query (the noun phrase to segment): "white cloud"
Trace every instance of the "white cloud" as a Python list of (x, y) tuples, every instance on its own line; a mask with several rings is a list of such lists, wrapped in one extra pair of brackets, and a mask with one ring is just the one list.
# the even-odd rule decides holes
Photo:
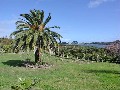
[(88, 5), (89, 9), (90, 8), (96, 7), (102, 4), (103, 3), (111, 1), (117, 1), (115, 0), (90, 0), (89, 4)]

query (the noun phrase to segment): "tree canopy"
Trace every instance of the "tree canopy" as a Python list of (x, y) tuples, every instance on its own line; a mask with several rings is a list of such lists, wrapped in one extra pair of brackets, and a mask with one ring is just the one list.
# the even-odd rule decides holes
[(30, 13), (28, 14), (21, 14), (19, 15), (23, 18), (20, 18), (16, 23), (16, 29), (18, 29), (11, 34), (11, 35), (15, 37), (15, 39), (14, 50), (19, 49), (19, 50), (21, 49), (25, 49), (25, 51), (28, 47), (31, 51), (36, 45), (38, 48), (45, 49), (43, 50), (50, 48), (50, 46), (57, 46), (58, 44), (58, 40), (59, 42), (61, 37), (62, 39), (62, 36), (56, 32), (55, 32), (50, 29), (55, 28), (61, 29), (59, 28), (61, 27), (57, 26), (47, 27), (46, 25), (48, 24), (51, 19), (51, 15), (50, 12), (48, 16), (44, 21), (44, 12), (43, 10), (39, 11), (41, 10), (37, 10), (33, 9), (35, 10), (30, 10)]

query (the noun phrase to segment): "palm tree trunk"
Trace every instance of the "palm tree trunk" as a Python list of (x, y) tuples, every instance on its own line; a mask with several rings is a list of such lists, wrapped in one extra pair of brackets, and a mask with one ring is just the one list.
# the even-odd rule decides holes
[(43, 55), (40, 47), (39, 52), (39, 62), (42, 62), (42, 55)]
[(60, 49), (58, 45), (58, 56), (60, 56)]
[(39, 59), (39, 51), (38, 47), (36, 47), (34, 52), (35, 56), (35, 63), (38, 63)]

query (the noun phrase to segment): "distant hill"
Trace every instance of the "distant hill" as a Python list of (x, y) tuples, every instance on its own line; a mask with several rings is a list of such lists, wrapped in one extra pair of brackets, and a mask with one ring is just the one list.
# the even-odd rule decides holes
[(106, 45), (110, 45), (114, 43), (120, 43), (120, 40), (115, 40), (117, 41), (109, 42), (93, 42), (88, 44), (95, 44)]

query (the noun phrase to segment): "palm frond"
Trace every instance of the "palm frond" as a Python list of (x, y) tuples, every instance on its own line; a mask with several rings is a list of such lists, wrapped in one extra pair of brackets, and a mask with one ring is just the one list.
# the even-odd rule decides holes
[(49, 28), (56, 28), (60, 29), (60, 27), (58, 26), (54, 26)]
[(43, 22), (44, 16), (44, 11), (42, 9), (41, 16), (41, 22)]
[(49, 15), (45, 21), (44, 24), (45, 25), (51, 20), (51, 16), (49, 12)]
[(19, 15), (23, 17), (33, 25), (35, 23), (32, 17), (28, 14), (21, 14)]
[(31, 27), (27, 24), (17, 24), (16, 27), (16, 29), (20, 30), (23, 29), (21, 30), (28, 29)]
[(19, 31), (14, 31), (13, 34), (12, 32), (10, 36), (15, 35), (18, 33), (25, 31), (23, 30), (17, 30)]

